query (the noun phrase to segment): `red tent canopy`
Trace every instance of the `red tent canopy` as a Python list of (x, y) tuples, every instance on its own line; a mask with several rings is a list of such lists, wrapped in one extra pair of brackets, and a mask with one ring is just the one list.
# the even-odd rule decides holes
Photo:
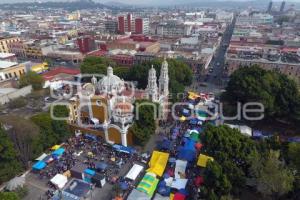
[(177, 193), (174, 195), (174, 199), (172, 200), (185, 200), (185, 195), (184, 195), (180, 193)]
[(194, 184), (198, 187), (200, 187), (204, 182), (204, 180), (202, 176), (197, 176), (194, 180)]

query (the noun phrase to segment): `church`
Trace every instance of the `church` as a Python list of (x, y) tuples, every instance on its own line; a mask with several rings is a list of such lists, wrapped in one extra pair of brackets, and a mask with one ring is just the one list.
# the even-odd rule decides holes
[(72, 102), (71, 117), (70, 123), (73, 127), (75, 131), (80, 131), (86, 133), (90, 133), (98, 135), (104, 138), (106, 142), (113, 144), (120, 144), (124, 146), (132, 145), (132, 133), (128, 130), (134, 121), (134, 101), (140, 99), (146, 99), (159, 104), (163, 109), (168, 105), (169, 85), (168, 64), (165, 58), (161, 67), (159, 79), (157, 80), (156, 70), (152, 66), (148, 73), (148, 83), (145, 90), (138, 90), (129, 82), (124, 81), (113, 73), (113, 68), (109, 66), (107, 69), (107, 74), (99, 80), (94, 76), (91, 78), (91, 82), (83, 85), (77, 96), (69, 100)]

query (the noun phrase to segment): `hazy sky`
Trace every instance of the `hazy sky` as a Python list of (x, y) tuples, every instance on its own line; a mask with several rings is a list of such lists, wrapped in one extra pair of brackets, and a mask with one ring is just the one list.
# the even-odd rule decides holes
[[(102, 3), (109, 2), (117, 2), (129, 4), (153, 4), (151, 5), (167, 4), (171, 5), (173, 4), (188, 3), (193, 2), (210, 1), (208, 0), (95, 0), (93, 1)], [(0, 0), (0, 3), (5, 3), (22, 2), (32, 2), (36, 0), (34, 0)], [(69, 1), (67, 0), (37, 0), (38, 1), (43, 1), (41, 2), (50, 1)], [(300, 2), (300, 0), (285, 0), (288, 2)], [(250, 1), (248, 0), (229, 0), (232, 1)], [(221, 1), (226, 2), (226, 0), (214, 0), (217, 1)], [(268, 2), (270, 0), (261, 0), (264, 2)], [(276, 2), (283, 0), (272, 0)]]

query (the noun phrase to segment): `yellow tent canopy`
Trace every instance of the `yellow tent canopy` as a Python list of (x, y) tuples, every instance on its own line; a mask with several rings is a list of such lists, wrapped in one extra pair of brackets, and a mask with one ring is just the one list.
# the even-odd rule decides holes
[(210, 161), (214, 161), (214, 158), (203, 154), (200, 154), (198, 158), (197, 165), (201, 167), (206, 167), (207, 165), (207, 163), (210, 159)]
[(180, 121), (184, 122), (186, 119), (186, 117), (182, 116), (180, 117)]
[(60, 148), (62, 146), (60, 145), (55, 145), (51, 147), (51, 150), (56, 150)]
[(153, 151), (151, 159), (149, 163), (149, 170), (148, 168), (147, 172), (151, 172), (159, 176), (162, 176), (163, 173), (167, 164), (169, 156), (169, 153), (166, 153), (157, 151)]
[(170, 200), (173, 200), (174, 198), (174, 194), (172, 193), (170, 193)]
[(188, 98), (191, 100), (193, 100), (200, 97), (199, 95), (193, 92), (188, 92)]

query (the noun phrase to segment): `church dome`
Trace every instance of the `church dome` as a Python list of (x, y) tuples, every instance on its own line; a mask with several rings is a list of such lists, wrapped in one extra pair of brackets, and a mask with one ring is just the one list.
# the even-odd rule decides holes
[(99, 83), (99, 87), (101, 92), (109, 94), (115, 94), (119, 93), (123, 91), (125, 87), (124, 81), (122, 80), (117, 76), (113, 74), (113, 68), (109, 66), (107, 69), (107, 75), (100, 80)]

